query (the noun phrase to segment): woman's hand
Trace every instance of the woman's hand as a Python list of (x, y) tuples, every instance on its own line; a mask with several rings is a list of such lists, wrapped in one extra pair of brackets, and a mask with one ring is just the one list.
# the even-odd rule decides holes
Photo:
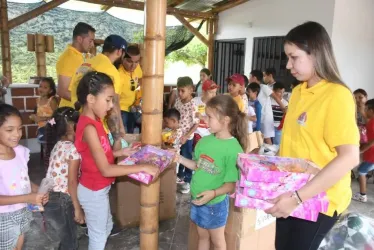
[(286, 218), (297, 208), (298, 204), (295, 198), (293, 197), (292, 196), (292, 192), (288, 192), (281, 195), (274, 199), (268, 200), (268, 202), (272, 203), (275, 205), (271, 208), (264, 211), (269, 214), (270, 214), (275, 217), (280, 218)]
[(153, 176), (153, 181), (157, 179), (160, 173), (160, 171), (159, 167), (154, 165), (148, 164), (146, 166), (145, 164), (142, 170), (144, 172)]
[(75, 209), (74, 214), (74, 220), (78, 223), (80, 224), (84, 224), (85, 220), (85, 218), (83, 210), (80, 207), (79, 209)]
[(192, 201), (193, 204), (197, 206), (201, 206), (204, 205), (209, 202), (213, 199), (215, 198), (215, 191), (213, 190), (208, 190), (203, 192), (198, 195), (197, 195), (196, 199)]

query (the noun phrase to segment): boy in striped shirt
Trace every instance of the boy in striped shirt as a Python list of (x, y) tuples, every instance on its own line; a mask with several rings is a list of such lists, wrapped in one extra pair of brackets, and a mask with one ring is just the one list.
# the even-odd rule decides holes
[[(271, 100), (274, 122), (274, 126), (275, 136), (273, 140), (273, 144), (278, 145), (280, 144), (281, 134), (281, 130), (278, 129), (278, 128), (283, 117), (284, 113), (278, 103), (272, 98)], [(287, 107), (288, 103), (283, 97), (285, 89), (284, 85), (278, 82), (276, 82), (273, 86), (273, 91), (275, 95), (279, 98), (285, 107)]]

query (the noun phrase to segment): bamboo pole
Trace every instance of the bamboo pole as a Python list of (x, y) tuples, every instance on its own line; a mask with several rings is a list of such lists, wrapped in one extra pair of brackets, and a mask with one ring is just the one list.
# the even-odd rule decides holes
[(63, 3), (69, 1), (67, 0), (53, 0), (39, 7), (17, 17), (9, 21), (8, 25), (9, 29), (11, 29), (28, 21), (52, 9), (62, 4)]
[(208, 24), (209, 26), (209, 37), (208, 54), (208, 69), (210, 69), (210, 70), (213, 75), (214, 59), (214, 20), (212, 19), (210, 19)]
[[(109, 5), (114, 7), (118, 7), (137, 10), (144, 10), (145, 3), (139, 1), (125, 0), (80, 0), (80, 1), (104, 5)], [(167, 7), (167, 14), (174, 15), (174, 14), (178, 14), (184, 17), (197, 18), (207, 19), (213, 16), (213, 13), (209, 12), (202, 12), (186, 10), (176, 8), (172, 7)]]
[[(145, 19), (144, 53), (142, 87), (143, 100), (142, 109), (142, 143), (161, 146), (162, 119), (164, 82), (165, 39), (166, 27), (166, 14), (167, 0), (146, 0), (144, 9)], [(158, 180), (149, 185), (141, 185), (140, 210), (140, 250), (158, 250), (158, 236), (159, 212), (160, 180)]]
[(7, 0), (0, 0), (0, 4), (1, 4), (0, 8), (1, 28), (1, 40), (2, 62), (2, 67), (3, 75), (8, 78), (8, 80), (12, 83), (11, 61), (10, 44), (10, 36), (8, 24), (8, 15)]
[(184, 26), (202, 42), (207, 46), (209, 45), (209, 43), (207, 39), (195, 28), (183, 17), (177, 14), (174, 14), (174, 15)]
[(36, 54), (37, 70), (37, 76), (40, 77), (45, 77), (46, 75), (46, 63), (45, 36), (42, 34), (36, 34), (35, 37), (35, 50)]

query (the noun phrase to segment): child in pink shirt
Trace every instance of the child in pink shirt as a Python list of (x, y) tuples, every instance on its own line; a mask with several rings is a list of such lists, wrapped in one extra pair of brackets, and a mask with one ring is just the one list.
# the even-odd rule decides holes
[(27, 203), (42, 205), (48, 202), (48, 195), (36, 194), (38, 188), (35, 184), (31, 183), (28, 174), (29, 149), (18, 144), (22, 136), (22, 125), (21, 116), (18, 110), (13, 106), (6, 104), (0, 104), (0, 249), (5, 250), (22, 249), (25, 232), (29, 229), (29, 225), (32, 218), (31, 212), (27, 208)]

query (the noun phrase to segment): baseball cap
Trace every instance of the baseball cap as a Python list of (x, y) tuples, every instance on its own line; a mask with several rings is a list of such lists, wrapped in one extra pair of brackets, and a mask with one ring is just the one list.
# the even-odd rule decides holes
[(242, 86), (246, 85), (245, 84), (245, 80), (244, 78), (241, 74), (235, 73), (237, 74), (234, 74), (226, 79), (226, 81), (230, 81), (230, 80), (241, 85)]
[(125, 39), (118, 35), (110, 35), (105, 39), (104, 44), (105, 44), (109, 45), (117, 49), (121, 49), (126, 50), (127, 48), (127, 41)]
[(210, 80), (205, 80), (202, 85), (202, 89), (203, 91), (207, 91), (219, 88), (219, 87), (214, 81)]

